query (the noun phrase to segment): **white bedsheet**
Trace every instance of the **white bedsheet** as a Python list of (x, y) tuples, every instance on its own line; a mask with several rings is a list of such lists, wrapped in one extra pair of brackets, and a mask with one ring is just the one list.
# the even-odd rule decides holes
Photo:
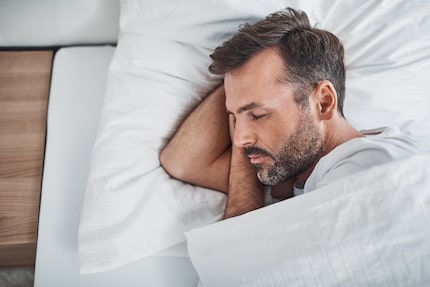
[[(93, 275), (79, 275), (78, 234), (79, 222), (92, 147), (95, 139), (105, 90), (107, 69), (116, 48), (108, 46), (99, 47), (77, 47), (60, 49), (55, 55), (49, 102), (47, 138), (39, 224), (35, 281), (35, 287), (56, 287), (125, 286), (130, 287), (145, 286), (168, 287), (191, 287), (197, 285), (198, 278), (188, 258), (160, 256), (154, 256), (139, 260), (111, 271)], [(179, 253), (185, 249), (180, 245), (173, 250), (165, 250), (169, 252)]]
[(337, 181), (319, 190), (234, 218), (192, 231), (187, 234), (189, 253), (204, 287), (217, 286), (314, 286), (400, 286), (430, 286), (430, 153), (427, 152), (402, 160), (378, 166)]

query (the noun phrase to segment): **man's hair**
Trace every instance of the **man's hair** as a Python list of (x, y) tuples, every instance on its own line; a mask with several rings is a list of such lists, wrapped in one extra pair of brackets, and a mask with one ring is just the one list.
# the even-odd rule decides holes
[(338, 98), (338, 111), (343, 115), (343, 103), (345, 95), (345, 82), (344, 51), (343, 46), (339, 39), (331, 33), (311, 26), (306, 13), (289, 8), (268, 15), (265, 19), (252, 24), (247, 23), (241, 26), (239, 30), (232, 38), (221, 45), (210, 55), (213, 61), (209, 68), (210, 72), (217, 74), (224, 74), (241, 66), (253, 56), (264, 49), (273, 47), (277, 48), (283, 60), (285, 69), (284, 80), (294, 86), (296, 90), (295, 101), (302, 106), (307, 106), (309, 93), (323, 80), (327, 80), (331, 82), (336, 90)]

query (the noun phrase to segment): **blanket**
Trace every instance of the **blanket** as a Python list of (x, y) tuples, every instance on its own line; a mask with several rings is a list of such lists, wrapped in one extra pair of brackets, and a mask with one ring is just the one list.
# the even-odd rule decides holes
[(430, 201), (430, 153), (426, 152), (408, 158), (377, 166), (338, 180), (320, 189), (249, 213), (188, 232), (187, 237), (189, 254), (200, 277), (202, 286), (315, 286), (430, 286)]

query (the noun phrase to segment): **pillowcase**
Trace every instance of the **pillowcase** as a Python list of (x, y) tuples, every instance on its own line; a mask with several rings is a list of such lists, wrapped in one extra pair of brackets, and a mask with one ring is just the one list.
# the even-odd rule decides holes
[[(222, 217), (225, 199), (221, 193), (183, 183), (170, 178), (160, 166), (159, 159), (160, 151), (189, 112), (220, 82), (222, 78), (210, 74), (207, 69), (213, 49), (235, 33), (240, 24), (263, 18), (267, 15), (288, 6), (304, 10), (313, 23), (338, 35), (345, 44), (347, 75), (345, 113), (351, 123), (361, 129), (393, 124), (425, 115), (430, 108), (426, 87), (430, 69), (429, 22), (420, 9), (427, 4), (422, 0), (381, 2), (376, 0), (359, 3), (353, 0), (324, 1), (234, 0), (186, 0), (182, 1), (122, 0), (121, 5), (119, 42), (108, 72), (108, 84), (97, 141), (94, 146), (79, 233), (79, 250), (81, 261), (81, 274), (105, 271), (163, 251), (184, 241), (184, 232), (217, 221)], [(186, 252), (178, 252), (170, 255), (186, 255)]]
[(333, 30), (343, 41), (346, 52), (346, 67), (347, 73), (345, 107), (344, 111), (347, 119), (358, 129), (371, 129), (376, 127), (398, 125), (408, 120), (426, 117), (429, 113), (430, 103), (427, 84), (430, 65), (430, 25), (429, 17), (430, 7), (428, 2), (421, 0), (406, 1), (396, 0), (382, 3), (381, 1), (367, 1), (361, 5), (350, 0), (346, 1), (337, 1), (332, 10), (327, 12), (326, 23), (322, 22), (322, 26)]

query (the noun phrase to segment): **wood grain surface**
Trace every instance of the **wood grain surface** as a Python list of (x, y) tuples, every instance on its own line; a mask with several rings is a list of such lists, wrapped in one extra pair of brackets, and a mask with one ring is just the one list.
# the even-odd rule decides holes
[(47, 109), (53, 55), (53, 51), (0, 51), (0, 267), (6, 267), (34, 265), (37, 236), (38, 220), (45, 140)]

